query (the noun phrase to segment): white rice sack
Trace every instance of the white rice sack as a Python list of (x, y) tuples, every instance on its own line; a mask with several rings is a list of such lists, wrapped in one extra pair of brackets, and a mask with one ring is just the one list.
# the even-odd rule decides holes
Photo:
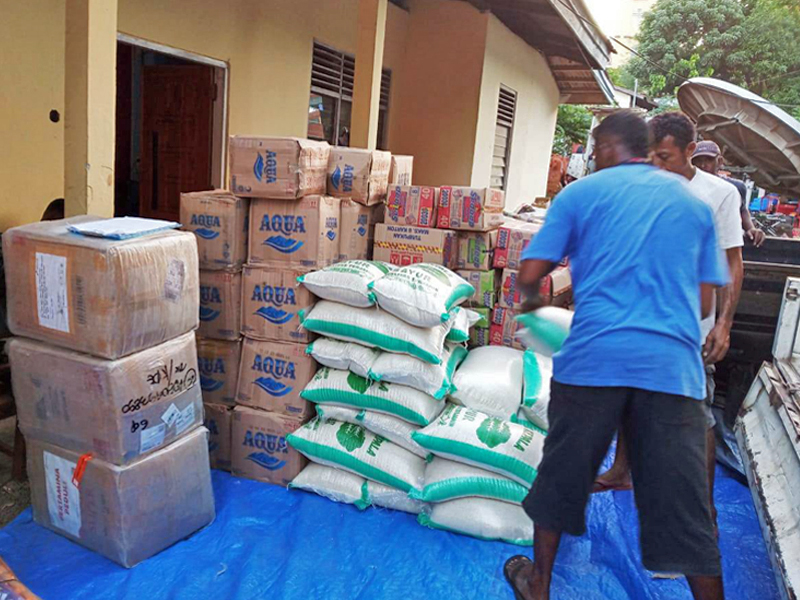
[(445, 409), (436, 421), (411, 435), (416, 442), (436, 455), (473, 465), (508, 477), (527, 487), (531, 486), (536, 476), (538, 465), (541, 459), (545, 435), (517, 424), (492, 417), (474, 410), (448, 403)]
[(549, 426), (547, 414), (550, 400), (550, 384), (552, 376), (552, 358), (536, 354), (531, 350), (527, 350), (524, 354), (524, 386), (523, 399), (521, 411), (527, 420), (546, 431)]
[(428, 506), (423, 502), (410, 498), (409, 494), (401, 490), (372, 481), (367, 481), (367, 493), (371, 505), (377, 507), (390, 509), (419, 515)]
[(456, 403), (494, 417), (507, 420), (518, 411), (522, 400), (523, 378), (523, 352), (512, 348), (497, 346), (486, 346), (473, 349), (456, 372), (450, 397)]
[(426, 393), (439, 400), (444, 399), (452, 387), (455, 370), (467, 355), (467, 350), (462, 346), (451, 344), (446, 344), (442, 364), (434, 365), (425, 362), (411, 356), (391, 353), (382, 353), (375, 361), (370, 369), (369, 378), (379, 381), (385, 381), (408, 386)]
[(301, 393), (301, 397), (313, 403), (341, 405), (359, 409), (366, 409), (393, 415), (416, 425), (427, 425), (438, 416), (443, 408), (443, 403), (420, 391), (409, 387), (385, 382), (377, 382), (366, 379), (350, 372), (323, 367), (319, 370)]
[(310, 355), (320, 364), (331, 368), (350, 371), (363, 377), (367, 377), (376, 360), (380, 355), (380, 351), (356, 343), (346, 342), (325, 338), (319, 338), (307, 345), (306, 354)]
[(410, 435), (420, 428), (394, 416), (372, 411), (359, 410), (343, 406), (320, 404), (316, 404), (316, 410), (318, 417), (324, 420), (334, 419), (340, 421), (358, 424), (363, 426), (373, 433), (377, 434), (423, 458), (427, 459), (432, 455), (416, 443)]
[(316, 418), (286, 437), (289, 445), (313, 461), (321, 464), (346, 470), (361, 476), (407, 492), (421, 489), (424, 479), (425, 460), (358, 425), (331, 420), (326, 421)]
[(458, 307), (451, 311), (451, 315), (452, 325), (447, 335), (446, 340), (450, 342), (463, 343), (469, 341), (470, 337), (470, 330), (482, 317), (476, 312), (462, 307)]
[(368, 286), (395, 268), (389, 264), (375, 261), (351, 260), (332, 265), (317, 271), (299, 276), (297, 280), (301, 283), (313, 294), (320, 298), (358, 307), (371, 307), (375, 302)]
[(551, 357), (560, 350), (569, 334), (574, 314), (573, 312), (559, 307), (546, 306), (529, 313), (519, 314), (516, 319), (523, 327), (515, 334), (525, 347), (530, 349), (543, 356)]
[(512, 416), (510, 420), (513, 423), (521, 425), (526, 428), (531, 429), (544, 435), (547, 435), (547, 430), (532, 422), (524, 410), (524, 407), (521, 407), (518, 413)]
[(484, 540), (497, 540), (524, 546), (533, 546), (533, 523), (520, 505), (483, 498), (463, 498), (432, 505), (429, 514), (422, 513), (418, 518), (418, 522), (425, 526), (471, 536)]
[(428, 462), (425, 473), (425, 484), (421, 493), (411, 492), (412, 497), (425, 502), (441, 502), (464, 497), (482, 497), (520, 504), (528, 494), (528, 488), (504, 476), (473, 466), (439, 457), (435, 457), (432, 461)]
[(450, 311), (473, 295), (475, 289), (466, 280), (444, 266), (424, 263), (419, 263), (394, 270), (370, 285), (379, 306), (386, 311), (413, 325), (420, 327), (434, 327), (450, 319)]
[(440, 323), (436, 327), (426, 328), (415, 327), (384, 311), (374, 308), (356, 308), (329, 301), (319, 301), (310, 311), (300, 310), (301, 325), (309, 330), (331, 338), (358, 343), (365, 346), (414, 356), (432, 364), (441, 364), (445, 338), (450, 328), (450, 323)]
[(287, 485), (291, 489), (298, 489), (311, 492), (337, 502), (355, 505), (358, 509), (363, 510), (369, 506), (369, 499), (366, 479), (356, 474), (315, 463), (310, 463)]

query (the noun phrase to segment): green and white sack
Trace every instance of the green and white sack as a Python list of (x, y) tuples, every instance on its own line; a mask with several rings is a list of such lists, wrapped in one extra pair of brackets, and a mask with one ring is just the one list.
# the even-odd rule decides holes
[(527, 487), (531, 486), (536, 476), (538, 465), (541, 459), (545, 435), (517, 424), (492, 417), (474, 410), (448, 403), (445, 409), (436, 421), (412, 435), (415, 441), (438, 456), (473, 465), (508, 477)]
[(528, 415), (524, 412), (524, 408), (522, 406), (517, 414), (512, 416), (510, 420), (513, 423), (521, 425), (526, 428), (531, 429), (544, 435), (547, 435), (547, 430), (543, 428), (529, 420)]
[(432, 396), (438, 400), (444, 399), (451, 389), (455, 370), (467, 355), (467, 350), (462, 345), (446, 344), (442, 364), (438, 365), (430, 364), (411, 356), (391, 353), (383, 353), (374, 361), (368, 375), (370, 379), (409, 386)]
[(507, 420), (519, 410), (522, 399), (523, 381), (523, 352), (515, 349), (499, 346), (486, 346), (473, 349), (456, 372), (450, 396), (453, 402), (497, 418)]
[(561, 349), (570, 331), (574, 314), (573, 312), (559, 307), (546, 306), (529, 313), (519, 314), (515, 320), (523, 326), (515, 335), (524, 346), (543, 356), (551, 357)]
[(376, 360), (382, 354), (378, 350), (350, 342), (344, 342), (327, 338), (319, 338), (307, 345), (306, 354), (311, 355), (320, 364), (334, 369), (347, 370), (363, 377), (367, 377)]
[(450, 319), (450, 311), (473, 295), (475, 289), (467, 281), (446, 267), (434, 264), (419, 263), (394, 270), (371, 284), (370, 287), (379, 306), (384, 310), (417, 327), (434, 327)]
[(366, 479), (356, 474), (315, 463), (310, 463), (287, 485), (291, 489), (298, 489), (311, 492), (337, 502), (355, 505), (359, 510), (363, 510), (370, 505)]
[(536, 354), (531, 350), (527, 350), (524, 354), (524, 388), (521, 412), (527, 420), (546, 431), (549, 426), (547, 414), (550, 400), (550, 384), (552, 376), (552, 358)]
[(361, 476), (407, 492), (421, 489), (424, 478), (425, 460), (358, 425), (331, 420), (326, 421), (316, 418), (286, 437), (289, 445), (313, 461), (321, 464), (346, 470)]
[(463, 498), (431, 505), (429, 514), (422, 513), (418, 518), (418, 522), (425, 526), (471, 536), (479, 539), (492, 541), (497, 540), (523, 546), (533, 546), (533, 523), (520, 505), (483, 498)]
[(371, 506), (390, 509), (419, 515), (428, 506), (423, 502), (410, 498), (409, 494), (401, 490), (372, 481), (367, 481), (367, 492)]
[(462, 343), (469, 341), (470, 337), (470, 329), (481, 320), (481, 315), (473, 310), (461, 307), (457, 307), (451, 311), (451, 317), (452, 325), (446, 337), (447, 342)]
[(313, 403), (333, 404), (375, 411), (393, 415), (416, 425), (427, 425), (438, 416), (443, 408), (443, 403), (420, 391), (409, 387), (383, 382), (377, 382), (366, 379), (350, 372), (323, 367), (319, 370), (301, 393), (301, 397)]
[(413, 326), (384, 311), (374, 308), (356, 308), (329, 301), (320, 301), (309, 311), (303, 310), (299, 312), (302, 326), (308, 330), (329, 337), (391, 352), (407, 354), (433, 364), (441, 364), (445, 339), (450, 328), (450, 323), (441, 323), (431, 328), (421, 328)]
[(396, 268), (388, 264), (375, 261), (353, 260), (334, 264), (314, 272), (302, 275), (297, 278), (298, 282), (303, 284), (310, 292), (320, 298), (357, 307), (369, 307), (375, 304), (374, 298), (368, 289), (369, 285)]
[(482, 497), (520, 504), (528, 494), (528, 488), (508, 478), (486, 470), (459, 462), (448, 460), (441, 457), (436, 457), (431, 461), (427, 463), (425, 474), (425, 484), (421, 493), (411, 492), (412, 497), (425, 502), (440, 502), (467, 497)]
[(427, 460), (431, 455), (414, 441), (410, 435), (420, 428), (394, 416), (372, 411), (359, 410), (344, 406), (316, 404), (317, 415), (324, 420), (333, 419), (358, 424), (363, 426), (373, 433), (377, 434)]

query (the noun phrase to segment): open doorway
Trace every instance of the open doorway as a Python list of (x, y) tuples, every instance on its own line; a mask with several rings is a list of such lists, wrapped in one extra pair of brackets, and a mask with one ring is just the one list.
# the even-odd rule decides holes
[(179, 221), (180, 193), (223, 187), (225, 173), (228, 69), (226, 63), (128, 36), (119, 33), (117, 52), (116, 146), (115, 169), (115, 216), (139, 216)]

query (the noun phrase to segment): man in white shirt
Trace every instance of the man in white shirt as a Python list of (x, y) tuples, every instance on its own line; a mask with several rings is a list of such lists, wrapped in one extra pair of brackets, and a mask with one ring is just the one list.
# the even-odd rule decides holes
[[(711, 408), (714, 398), (714, 365), (722, 360), (728, 352), (730, 341), (730, 332), (739, 298), (743, 279), (743, 264), (742, 255), (743, 237), (740, 210), (741, 199), (737, 188), (727, 181), (696, 168), (692, 163), (692, 157), (697, 146), (695, 126), (683, 113), (671, 112), (656, 116), (650, 122), (653, 163), (658, 167), (684, 177), (690, 190), (712, 209), (720, 249), (725, 253), (732, 283), (717, 291), (716, 306), (710, 316), (701, 322), (701, 334), (704, 340), (703, 355), (707, 373), (707, 395), (705, 405), (708, 429), (707, 436), (707, 461), (712, 512), (716, 515), (713, 502), (713, 491), (715, 464), (715, 440), (713, 432), (715, 421)], [(624, 441), (619, 441), (614, 466), (597, 480), (595, 491), (630, 489), (630, 477)]]

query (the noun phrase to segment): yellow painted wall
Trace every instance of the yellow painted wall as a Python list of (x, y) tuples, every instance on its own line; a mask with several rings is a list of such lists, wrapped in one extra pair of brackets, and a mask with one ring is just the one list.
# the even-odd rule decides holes
[(489, 21), (480, 97), (480, 104), (471, 185), (477, 187), (489, 186), (500, 83), (517, 92), (517, 103), (506, 192), (507, 208), (513, 208), (523, 203), (532, 201), (545, 193), (549, 163), (559, 101), (559, 91), (544, 56), (529, 46), (509, 30), (495, 16), (490, 16)]
[[(64, 0), (26, 0), (3, 3), (0, 19), (0, 182), (0, 232), (16, 225), (38, 220), (49, 201), (63, 196), (64, 15)], [(62, 118), (57, 124), (50, 121), (49, 111), (58, 110)]]
[(413, 177), (415, 183), (433, 185), (468, 185), (470, 181), (479, 102), (476, 90), (480, 89), (488, 16), (479, 12), (466, 2), (455, 0), (411, 0), (404, 67), (393, 82), (395, 96), (390, 111), (390, 148), (397, 154), (413, 154), (415, 158)]

